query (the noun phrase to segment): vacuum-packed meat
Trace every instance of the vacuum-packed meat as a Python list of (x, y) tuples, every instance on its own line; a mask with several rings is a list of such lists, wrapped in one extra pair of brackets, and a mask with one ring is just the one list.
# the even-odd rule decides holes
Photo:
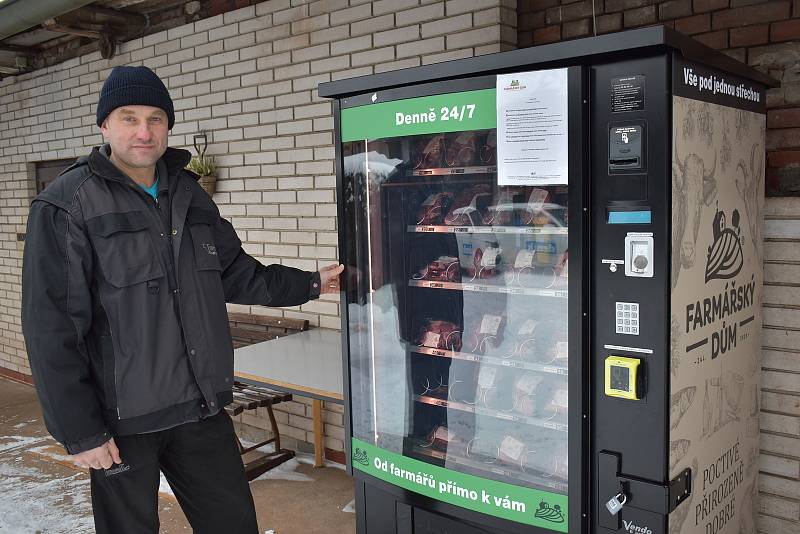
[(420, 225), (433, 225), (440, 224), (444, 215), (453, 199), (453, 194), (450, 192), (440, 192), (429, 195), (419, 208), (417, 219), (415, 224)]
[(458, 258), (450, 256), (441, 256), (421, 269), (418, 274), (413, 275), (413, 279), (439, 281), (458, 282), (460, 279), (460, 264)]
[(463, 190), (456, 196), (451, 205), (448, 214), (445, 216), (444, 223), (451, 226), (476, 226), (482, 224), (482, 218), (487, 206), (490, 204), (492, 195), (490, 186), (487, 184), (477, 184)]
[(451, 322), (440, 320), (428, 320), (426, 324), (420, 329), (417, 339), (417, 343), (422, 346), (447, 350), (460, 351), (462, 343), (461, 338), (462, 334), (458, 326)]

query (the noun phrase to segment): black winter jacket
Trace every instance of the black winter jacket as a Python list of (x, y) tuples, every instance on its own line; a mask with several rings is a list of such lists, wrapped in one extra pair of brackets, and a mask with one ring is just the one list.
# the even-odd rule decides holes
[(168, 149), (157, 165), (160, 178), (157, 202), (110, 162), (107, 145), (80, 159), (33, 200), (29, 215), (23, 263), (22, 326), (32, 370), (48, 430), (72, 455), (98, 446), (114, 436), (154, 431), (212, 415), (232, 401), (233, 352), (225, 302), (274, 306), (299, 305), (319, 295), (319, 274), (278, 265), (264, 266), (243, 251), (233, 226), (219, 215), (218, 208), (197, 183), (195, 175), (183, 170), (191, 155), (185, 150)]

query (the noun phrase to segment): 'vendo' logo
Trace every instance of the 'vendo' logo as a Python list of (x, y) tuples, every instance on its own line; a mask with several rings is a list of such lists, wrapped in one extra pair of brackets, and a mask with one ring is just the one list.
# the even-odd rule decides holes
[(369, 460), (368, 455), (366, 451), (360, 448), (356, 448), (352, 455), (352, 460), (365, 466), (369, 466)]
[(535, 517), (541, 519), (554, 523), (563, 523), (565, 519), (563, 512), (558, 504), (552, 505), (542, 500), (534, 514)]
[(730, 279), (739, 274), (743, 265), (743, 255), (741, 231), (739, 226), (740, 218), (738, 210), (734, 209), (731, 218), (731, 227), (727, 227), (726, 218), (724, 211), (717, 210), (713, 222), (713, 233), (714, 241), (708, 249), (707, 263), (705, 273), (705, 282), (715, 279)]
[(640, 526), (636, 525), (631, 521), (623, 520), (623, 524), (624, 528), (628, 533), (633, 534), (653, 534), (651, 529), (646, 526)]

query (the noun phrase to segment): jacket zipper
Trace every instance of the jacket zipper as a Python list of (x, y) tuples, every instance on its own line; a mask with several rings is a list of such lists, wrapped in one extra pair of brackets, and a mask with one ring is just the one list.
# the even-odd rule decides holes
[[(148, 207), (148, 211), (155, 216), (158, 221), (159, 227), (164, 231), (164, 235), (169, 241), (170, 250), (169, 252), (170, 266), (172, 266), (172, 276), (175, 281), (175, 286), (177, 289), (177, 274), (175, 267), (172, 248), (173, 246), (171, 233), (165, 226), (160, 214), (156, 211), (157, 200), (151, 197), (137, 186), (130, 184), (125, 184), (137, 192), (137, 194), (142, 195)], [(180, 303), (175, 309), (177, 313), (177, 317), (185, 344), (185, 333), (183, 332), (182, 315), (180, 311)], [(114, 357), (114, 386), (116, 391), (118, 381), (116, 359)], [(120, 399), (117, 395), (117, 405), (116, 410), (118, 420), (121, 420)], [(168, 266), (164, 265), (167, 272), (167, 277), (170, 278), (170, 272)], [(160, 252), (159, 255), (159, 261), (163, 263)], [(155, 204), (150, 204), (152, 199)], [(113, 340), (113, 331), (111, 331), (112, 338)], [(111, 329), (109, 324), (109, 331)]]
[[(184, 347), (188, 350), (186, 344), (187, 338), (182, 319), (182, 314), (181, 303), (179, 295), (180, 291), (180, 287), (178, 279), (178, 273), (174, 258), (173, 242), (172, 238), (171, 229), (167, 228), (165, 231), (165, 236), (169, 241), (170, 249), (169, 260), (172, 267), (172, 276), (174, 283), (176, 293), (174, 297), (174, 306), (182, 336)], [(156, 211), (158, 202), (138, 187), (131, 184), (127, 184), (132, 188), (136, 190), (138, 194), (142, 195), (147, 203), (149, 211), (157, 218), (162, 229), (164, 229), (164, 224), (160, 214)], [(196, 375), (194, 367), (189, 360), (189, 368), (194, 378), (199, 392), (202, 398), (203, 393)], [(171, 222), (171, 203), (170, 203), (168, 216)], [(115, 381), (116, 379), (116, 364), (115, 366)]]

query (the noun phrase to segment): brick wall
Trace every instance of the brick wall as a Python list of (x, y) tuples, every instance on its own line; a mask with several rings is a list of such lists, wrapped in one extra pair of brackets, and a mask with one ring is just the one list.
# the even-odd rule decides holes
[(767, 194), (800, 195), (800, 60), (800, 3), (786, 0), (669, 0), (660, 2), (649, 0), (520, 0), (518, 6), (518, 47), (525, 47), (656, 24), (666, 25), (775, 77), (783, 85), (768, 91)]
[[(317, 83), (509, 49), (516, 47), (516, 2), (512, 0), (452, 0), (433, 2), (414, 0), (320, 0), (311, 2), (270, 0), (125, 42), (113, 60), (101, 60), (99, 53), (91, 53), (48, 68), (0, 81), (0, 373), (20, 379), (30, 375), (20, 325), (20, 280), (23, 243), (16, 236), (25, 231), (27, 207), (35, 188), (25, 169), (30, 162), (81, 156), (102, 140), (94, 118), (97, 95), (108, 72), (115, 65), (145, 65), (155, 70), (168, 86), (175, 102), (176, 124), (170, 136), (170, 146), (190, 148), (195, 133), (203, 129), (209, 133), (209, 151), (221, 166), (214, 200), (239, 233), (247, 251), (265, 263), (279, 263), (311, 270), (336, 261), (337, 249), (332, 103), (317, 96)], [(313, 326), (340, 328), (338, 297), (328, 296), (301, 306), (281, 309), (231, 305), (229, 311), (307, 319)], [(310, 404), (299, 398), (279, 418), (291, 437), (310, 442)], [(326, 447), (343, 450), (341, 406), (326, 407)], [(254, 426), (265, 426), (263, 418), (248, 419)]]
[(769, 198), (766, 203), (765, 218), (765, 282), (763, 302), (763, 360), (762, 389), (760, 481), (762, 515), (759, 524), (759, 532), (771, 534), (787, 534), (800, 532), (800, 305), (800, 207), (800, 198)]
[[(780, 0), (604, 0), (563, 1), (555, 0), (520, 0), (518, 18), (518, 45), (522, 47), (617, 31), (656, 23), (667, 25), (762, 71), (781, 81), (781, 88), (768, 90), (767, 173), (767, 194), (800, 194), (800, 3)], [(800, 198), (768, 198), (766, 206), (764, 316), (764, 344), (760, 481), (761, 509), (758, 531), (773, 534), (800, 533), (800, 267)]]

